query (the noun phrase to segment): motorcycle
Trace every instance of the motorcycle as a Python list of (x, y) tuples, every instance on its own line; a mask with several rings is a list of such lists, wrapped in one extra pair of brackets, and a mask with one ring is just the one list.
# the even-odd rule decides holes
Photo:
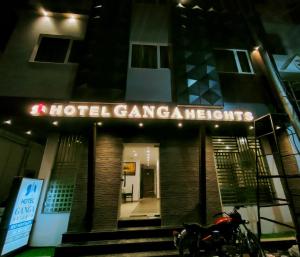
[(243, 220), (241, 215), (238, 211), (242, 206), (235, 206), (231, 212), (222, 212), (213, 216), (217, 217), (212, 225), (206, 227), (196, 223), (188, 224), (183, 224), (183, 230), (173, 232), (174, 239), (174, 243), (179, 252), (179, 256), (183, 256), (188, 248), (190, 256), (195, 257), (205, 255), (215, 255), (223, 257), (243, 256), (246, 252), (250, 257), (265, 257), (264, 251), (262, 249), (257, 238), (246, 226), (249, 222), (245, 220)]

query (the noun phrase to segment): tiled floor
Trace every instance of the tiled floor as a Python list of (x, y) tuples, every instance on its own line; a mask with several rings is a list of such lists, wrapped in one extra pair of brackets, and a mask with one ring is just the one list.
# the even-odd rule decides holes
[(142, 198), (144, 199), (140, 199), (140, 201), (136, 202), (130, 202), (122, 203), (121, 206), (120, 214), (120, 218), (127, 218), (148, 217), (156, 217), (160, 215), (160, 199), (154, 198)]

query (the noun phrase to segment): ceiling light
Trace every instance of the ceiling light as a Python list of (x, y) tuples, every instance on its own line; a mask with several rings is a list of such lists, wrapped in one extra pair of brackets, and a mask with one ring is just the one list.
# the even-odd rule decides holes
[(252, 130), (254, 129), (254, 126), (249, 126), (249, 129)]
[(101, 18), (98, 14), (97, 16), (92, 17), (95, 19), (100, 19)]
[(184, 8), (186, 7), (184, 6), (183, 6), (180, 2), (177, 6), (177, 7)]
[(101, 8), (103, 6), (101, 5), (97, 5), (93, 8)]
[(215, 128), (219, 128), (219, 125), (217, 124), (214, 125)]
[(31, 135), (33, 133), (31, 132), (33, 131), (29, 130), (25, 132), (27, 135)]
[(143, 123), (139, 123), (139, 127), (143, 127), (145, 125)]
[(202, 10), (204, 9), (199, 6), (199, 5), (195, 5), (192, 9), (197, 9)]
[(42, 11), (43, 16), (47, 17), (49, 14), (47, 11), (43, 10)]
[(102, 126), (104, 124), (101, 122), (97, 122), (98, 127), (99, 126)]
[(74, 15), (71, 15), (67, 18), (71, 21), (74, 22), (76, 19)]
[(277, 125), (275, 128), (277, 130), (281, 129), (281, 127)]
[(136, 153), (134, 153), (133, 156), (136, 157), (139, 155)]
[(11, 125), (12, 121), (10, 120), (6, 120), (2, 123), (6, 124)]
[(182, 127), (184, 125), (182, 123), (178, 123), (178, 127)]
[(51, 123), (55, 126), (58, 126), (58, 121), (54, 121)]

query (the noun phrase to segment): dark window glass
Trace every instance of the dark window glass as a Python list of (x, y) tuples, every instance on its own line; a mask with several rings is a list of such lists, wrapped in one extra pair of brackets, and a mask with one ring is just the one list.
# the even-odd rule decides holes
[(37, 54), (34, 61), (49, 62), (64, 63), (64, 62), (69, 45), (70, 39), (55, 38), (47, 37), (43, 37), (41, 40)]
[(156, 46), (144, 45), (132, 45), (132, 56), (131, 67), (140, 68), (157, 68), (157, 48)]
[(215, 59), (216, 63), (217, 69), (219, 72), (238, 72), (233, 52), (228, 50), (214, 50)]
[(251, 72), (251, 71), (248, 60), (246, 54), (246, 52), (241, 51), (237, 51), (237, 53), (239, 61), (242, 71), (243, 72)]
[(83, 51), (83, 41), (78, 40), (74, 40), (72, 44), (72, 46), (69, 58), (69, 62), (74, 63), (79, 63), (81, 59)]
[(160, 68), (170, 68), (169, 55), (169, 48), (166, 46), (160, 46)]

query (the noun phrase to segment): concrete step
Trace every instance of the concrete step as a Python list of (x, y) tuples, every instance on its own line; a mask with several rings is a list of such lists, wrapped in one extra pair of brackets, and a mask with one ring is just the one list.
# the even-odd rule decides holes
[(123, 219), (118, 220), (118, 228), (136, 227), (138, 227), (161, 226), (161, 219), (159, 218), (153, 217), (155, 218), (147, 218)]
[(80, 257), (160, 257), (164, 256), (173, 257), (178, 257), (178, 250), (166, 250), (164, 251), (155, 251), (143, 252), (129, 253), (111, 254), (98, 255), (82, 256)]
[(78, 232), (71, 233), (71, 232), (63, 234), (62, 241), (64, 243), (78, 242), (85, 241), (109, 240), (118, 239), (144, 238), (167, 237), (173, 236), (172, 235), (173, 230), (181, 229), (177, 227), (162, 227), (158, 226), (156, 227), (152, 226), (150, 227), (134, 227), (124, 228), (112, 231), (90, 232), (76, 233)]
[(173, 250), (175, 249), (173, 242), (173, 237), (158, 237), (154, 238), (145, 238), (123, 239), (104, 240), (96, 241), (85, 241), (81, 242), (65, 243), (55, 248), (55, 257), (75, 256), (90, 255), (98, 255), (122, 253), (127, 253), (144, 252), (156, 250), (156, 251)]

